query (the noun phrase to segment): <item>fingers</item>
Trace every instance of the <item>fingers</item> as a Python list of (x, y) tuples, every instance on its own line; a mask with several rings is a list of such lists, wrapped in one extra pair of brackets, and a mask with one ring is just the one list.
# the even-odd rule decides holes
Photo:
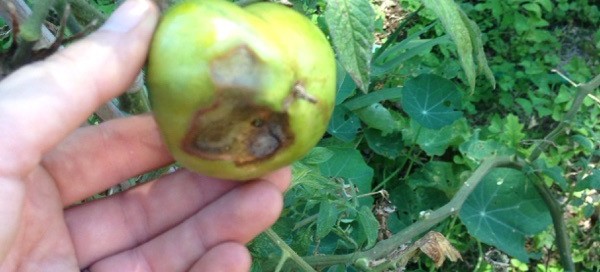
[(17, 180), (7, 179), (0, 177), (0, 217), (4, 221), (0, 225), (0, 264), (2, 263), (17, 236), (17, 232), (20, 226), (21, 220), (21, 215), (23, 206), (25, 191), (24, 184)]
[(65, 206), (75, 203), (124, 180), (168, 164), (173, 160), (162, 141), (154, 120), (150, 115), (144, 115), (112, 120), (99, 125), (81, 128), (71, 135), (43, 158), (42, 164), (54, 179), (61, 195), (62, 201)]
[[(65, 211), (65, 218), (70, 231), (80, 264), (84, 267), (103, 258), (137, 246), (164, 232), (182, 222), (237, 186), (244, 185), (243, 183), (213, 179), (192, 173), (186, 170), (181, 170), (153, 182), (142, 185), (113, 197), (71, 208)], [(290, 181), (290, 169), (286, 168), (275, 172), (262, 179), (274, 185), (280, 193), (287, 188)], [(270, 205), (269, 202), (261, 205)]]
[[(227, 241), (244, 244), (274, 223), (281, 211), (283, 204), (282, 194), (272, 183), (265, 181), (257, 181), (238, 186), (194, 215), (175, 227), (138, 247), (120, 253), (99, 261), (91, 266), (91, 271), (112, 271), (116, 268), (142, 268), (149, 271), (186, 271), (214, 247)], [(166, 209), (163, 214), (170, 213)], [(200, 261), (201, 266), (206, 264)]]
[(204, 254), (201, 259), (196, 262), (189, 271), (196, 272), (203, 272), (207, 271), (216, 272), (243, 272), (250, 271), (251, 263), (251, 258), (247, 248), (243, 245), (238, 243), (226, 242), (227, 243), (220, 244), (214, 247)]
[(103, 27), (88, 37), (71, 45), (42, 62), (24, 67), (3, 80), (0, 85), (0, 136), (3, 140), (0, 144), (0, 161), (4, 162), (0, 168), (10, 174), (17, 175), (38, 163), (43, 153), (49, 150), (69, 133), (78, 127), (100, 105), (123, 92), (134, 79), (143, 65), (153, 31), (158, 18), (158, 9), (148, 0), (129, 0), (118, 9)]

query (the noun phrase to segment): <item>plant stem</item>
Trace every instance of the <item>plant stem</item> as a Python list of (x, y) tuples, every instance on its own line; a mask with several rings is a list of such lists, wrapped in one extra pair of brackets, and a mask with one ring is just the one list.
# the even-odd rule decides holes
[(304, 257), (305, 261), (313, 266), (322, 267), (342, 263), (351, 263), (363, 258), (370, 260), (376, 260), (384, 258), (402, 245), (412, 240), (419, 235), (427, 231), (450, 216), (458, 213), (466, 199), (477, 186), (482, 179), (493, 169), (499, 167), (505, 167), (522, 168), (522, 164), (516, 161), (511, 157), (498, 157), (484, 161), (464, 183), (449, 203), (428, 214), (426, 218), (414, 223), (391, 237), (376, 244), (373, 248), (359, 253), (342, 255), (322, 256), (310, 256)]
[(307, 263), (292, 249), (285, 243), (277, 233), (270, 228), (264, 232), (270, 240), (274, 243), (286, 254), (304, 271), (313, 272), (317, 271), (314, 269)]
[[(560, 204), (552, 195), (549, 188), (542, 183), (541, 178), (536, 176), (532, 178), (538, 192), (541, 196), (549, 210), (551, 215), (555, 232), (556, 240), (557, 245), (561, 259), (561, 263), (566, 271), (575, 271), (575, 267), (571, 255), (570, 241), (563, 217), (563, 210)], [(527, 160), (531, 162), (536, 160), (548, 147), (555, 138), (560, 135), (568, 124), (572, 122), (580, 108), (585, 98), (594, 90), (600, 86), (600, 73), (587, 83), (576, 86), (578, 90), (574, 102), (557, 127), (550, 132), (536, 147)]]
[(572, 122), (576, 114), (579, 110), (582, 104), (584, 99), (594, 90), (600, 86), (600, 74), (595, 77), (589, 82), (578, 86), (578, 90), (574, 101), (570, 109), (565, 115), (557, 127), (550, 132), (535, 148), (531, 154), (528, 159), (530, 162), (536, 160), (548, 147), (554, 140), (557, 136), (561, 134), (568, 123)]
[(568, 232), (563, 217), (563, 210), (560, 204), (553, 196), (550, 190), (542, 181), (541, 177), (537, 174), (528, 174), (529, 178), (533, 181), (535, 187), (545, 203), (550, 213), (553, 223), (555, 234), (556, 244), (559, 250), (559, 253), (562, 265), (565, 270), (575, 272), (575, 266), (571, 256), (571, 246)]

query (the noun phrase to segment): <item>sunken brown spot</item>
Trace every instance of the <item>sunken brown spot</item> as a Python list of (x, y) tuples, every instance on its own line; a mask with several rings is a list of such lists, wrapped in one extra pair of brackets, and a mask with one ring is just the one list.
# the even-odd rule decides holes
[(240, 46), (229, 51), (214, 60), (211, 64), (211, 76), (216, 89), (216, 102), (212, 105), (197, 112), (182, 143), (183, 151), (207, 160), (224, 160), (231, 161), (238, 165), (245, 165), (265, 160), (273, 156), (280, 150), (290, 145), (295, 139), (289, 127), (288, 115), (284, 112), (274, 112), (266, 106), (256, 105), (252, 96), (259, 91), (263, 84), (262, 76), (267, 70), (264, 63), (246, 46)]

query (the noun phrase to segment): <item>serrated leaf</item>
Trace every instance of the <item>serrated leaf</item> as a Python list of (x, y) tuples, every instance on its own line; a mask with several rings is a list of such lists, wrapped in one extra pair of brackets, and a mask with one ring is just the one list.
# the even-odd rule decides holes
[(355, 185), (356, 185), (359, 190), (359, 194), (368, 193), (371, 189), (371, 184), (374, 172), (372, 168), (367, 164), (359, 151), (353, 148), (343, 148), (329, 147), (334, 153), (333, 157), (326, 162), (320, 165), (321, 173), (326, 176), (344, 178)]
[(359, 227), (361, 231), (366, 237), (367, 243), (366, 248), (370, 248), (376, 243), (378, 236), (379, 227), (379, 223), (373, 214), (370, 208), (366, 206), (361, 206), (358, 215), (358, 219)]
[(332, 42), (336, 51), (338, 58), (342, 65), (351, 76), (362, 91), (366, 93), (370, 82), (370, 65), (372, 54), (372, 47), (374, 40), (374, 31), (375, 13), (369, 0), (327, 0), (327, 7), (324, 14), (330, 33)]
[(431, 48), (437, 45), (444, 44), (450, 42), (449, 36), (446, 35), (432, 39), (426, 39), (414, 41), (406, 46), (410, 46), (407, 50), (390, 59), (383, 62), (377, 63), (372, 66), (372, 72), (371, 70), (373, 76), (380, 76), (385, 74), (391, 71), (397, 67), (402, 63), (417, 55), (425, 53), (431, 50)]
[(422, 0), (426, 7), (432, 10), (441, 21), (446, 31), (452, 38), (456, 45), (458, 54), (461, 62), (461, 65), (465, 73), (468, 84), (472, 92), (475, 90), (476, 70), (473, 58), (473, 46), (469, 32), (469, 30), (461, 17), (460, 9), (454, 0)]
[(459, 147), (460, 152), (466, 157), (476, 162), (480, 162), (484, 159), (491, 157), (498, 156), (507, 156), (514, 155), (515, 151), (493, 140), (486, 140), (484, 141), (479, 139), (479, 130), (476, 130), (472, 137), (468, 141), (463, 143)]
[(367, 107), (356, 110), (355, 113), (368, 127), (376, 129), (381, 131), (384, 135), (398, 130), (397, 122), (392, 116), (389, 110), (379, 103), (374, 103)]
[(399, 156), (402, 150), (403, 146), (401, 137), (401, 133), (394, 133), (383, 136), (381, 131), (373, 129), (368, 129), (364, 131), (364, 135), (368, 145), (374, 152), (380, 155), (390, 159), (394, 159)]
[(453, 139), (452, 134), (453, 126), (446, 126), (438, 130), (435, 130), (426, 128), (422, 128), (419, 132), (417, 142), (420, 148), (424, 150), (429, 156), (439, 156), (443, 155)]
[(467, 228), (469, 233), (484, 243), (495, 246), (504, 252), (522, 261), (527, 262), (530, 256), (525, 246), (525, 241), (527, 237), (534, 235), (546, 229), (551, 223), (551, 217), (542, 199), (535, 189), (533, 185), (522, 172), (507, 168), (497, 168), (488, 173), (465, 201), (459, 215), (461, 220)]
[(307, 164), (315, 165), (323, 163), (328, 160), (333, 156), (333, 152), (324, 147), (320, 147), (318, 146), (313, 148), (312, 148), (308, 154), (302, 159), (303, 162)]
[(325, 237), (330, 232), (337, 221), (339, 212), (332, 201), (322, 201), (320, 204), (316, 224), (316, 235), (318, 239)]
[(353, 140), (356, 136), (361, 125), (358, 117), (353, 113), (348, 111), (343, 107), (335, 107), (335, 108), (328, 126), (327, 132), (337, 138), (344, 141), (348, 142)]
[(523, 132), (524, 125), (520, 123), (518, 117), (512, 114), (510, 114), (505, 118), (505, 122), (503, 126), (503, 129), (501, 133), (502, 139), (512, 147), (515, 148), (519, 147), (520, 143), (526, 136)]
[(430, 74), (423, 74), (406, 82), (402, 92), (403, 96), (401, 101), (404, 111), (412, 118), (424, 127), (432, 129), (438, 129), (451, 124), (462, 116), (462, 112), (457, 111), (461, 105), (461, 94), (452, 82), (442, 77)]
[[(460, 9), (459, 9), (461, 17), (469, 33), (473, 48), (473, 49), (477, 63), (479, 73), (483, 73), (484, 75), (495, 90), (496, 85), (496, 81), (494, 76), (488, 64), (484, 49), (483, 44), (481, 37), (481, 32), (479, 28), (475, 22), (469, 19), (467, 15)], [(471, 93), (474, 89), (472, 85)]]

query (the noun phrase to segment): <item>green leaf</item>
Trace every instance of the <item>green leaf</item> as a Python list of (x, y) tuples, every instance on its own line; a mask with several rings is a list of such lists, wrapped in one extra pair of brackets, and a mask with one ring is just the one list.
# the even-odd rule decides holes
[(449, 146), (452, 140), (453, 126), (446, 126), (441, 129), (436, 130), (425, 128), (421, 129), (418, 135), (417, 143), (421, 149), (422, 149), (430, 156), (440, 156), (444, 154), (446, 150)]
[(465, 73), (468, 84), (472, 92), (475, 90), (476, 70), (473, 58), (473, 46), (469, 30), (467, 26), (461, 17), (460, 9), (454, 0), (422, 0), (426, 7), (430, 9), (435, 13), (442, 23), (446, 31), (452, 38), (456, 45), (458, 54), (461, 62), (461, 65)]
[(587, 189), (591, 189), (600, 190), (600, 170), (598, 169), (594, 169), (591, 175), (589, 175), (585, 178), (576, 184), (575, 189), (575, 191), (581, 191)]
[(571, 139), (582, 147), (586, 152), (591, 153), (594, 149), (594, 144), (589, 138), (582, 135), (573, 135), (571, 138)]
[(526, 262), (530, 256), (525, 247), (525, 241), (527, 237), (534, 235), (546, 229), (551, 223), (551, 217), (542, 199), (535, 189), (533, 185), (522, 172), (507, 168), (496, 168), (486, 175), (480, 183), (464, 202), (459, 215), (461, 220), (467, 228), (470, 234), (485, 243), (496, 247), (508, 254)]
[(484, 159), (491, 157), (498, 156), (505, 156), (514, 155), (515, 151), (493, 140), (479, 140), (479, 131), (477, 129), (469, 141), (465, 142), (459, 146), (460, 152), (466, 157), (475, 162), (480, 162)]
[(330, 159), (333, 155), (333, 152), (324, 147), (320, 147), (318, 146), (313, 148), (312, 148), (308, 154), (302, 159), (303, 162), (307, 164), (315, 165), (323, 163)]
[(384, 89), (376, 91), (353, 98), (347, 101), (343, 104), (346, 108), (352, 111), (361, 108), (366, 107), (372, 104), (380, 102), (386, 100), (393, 100), (397, 99), (401, 97), (401, 88), (393, 88)]
[(520, 123), (518, 117), (510, 113), (506, 118), (504, 123), (503, 130), (501, 133), (502, 139), (512, 147), (515, 148), (519, 147), (521, 142), (526, 136), (523, 132), (524, 125)]
[[(461, 18), (467, 28), (472, 44), (475, 56), (477, 63), (479, 73), (483, 73), (490, 83), (495, 90), (496, 85), (496, 81), (494, 76), (488, 64), (487, 60), (483, 46), (482, 38), (481, 37), (482, 35), (480, 30), (476, 23), (468, 18), (468, 16), (459, 8)], [(472, 93), (475, 87), (471, 84), (471, 91)]]
[(360, 121), (356, 115), (351, 112), (347, 111), (344, 107), (335, 107), (334, 111), (327, 129), (328, 133), (332, 135), (341, 140), (348, 142), (353, 140), (356, 136), (360, 127)]
[(361, 231), (366, 237), (367, 243), (366, 248), (370, 248), (376, 243), (378, 236), (379, 227), (379, 223), (368, 206), (361, 206), (358, 215), (358, 219), (359, 227)]
[(344, 178), (355, 185), (356, 185), (359, 190), (359, 194), (369, 193), (371, 189), (371, 184), (374, 172), (372, 168), (367, 164), (359, 151), (353, 148), (349, 148), (327, 147), (334, 152), (333, 157), (324, 163), (320, 165), (321, 173), (326, 176)]
[(564, 176), (563, 169), (557, 166), (551, 167), (549, 167), (544, 159), (538, 159), (533, 162), (533, 164), (537, 169), (534, 170), (536, 171), (540, 171), (548, 177), (555, 181), (558, 186), (564, 191), (568, 191), (568, 186), (566, 178)]
[(375, 14), (369, 0), (327, 0), (327, 7), (324, 14), (337, 55), (342, 65), (355, 81), (357, 86), (364, 92), (368, 92), (368, 87), (370, 83), (370, 65), (372, 53), (372, 46), (374, 42), (374, 30)]
[(379, 103), (374, 103), (367, 107), (356, 110), (355, 113), (368, 127), (376, 129), (381, 131), (384, 135), (398, 130), (398, 126), (396, 121), (393, 117), (389, 110)]
[(461, 94), (452, 82), (442, 77), (430, 74), (423, 74), (406, 82), (402, 92), (403, 97), (401, 101), (405, 112), (412, 118), (424, 127), (432, 129), (438, 129), (451, 124), (462, 116), (462, 112), (455, 110), (460, 108), (461, 104)]
[(338, 105), (345, 101), (348, 97), (352, 95), (352, 94), (356, 88), (356, 85), (350, 76), (342, 66), (339, 62), (336, 62), (337, 71), (337, 77), (336, 85), (337, 89), (336, 96), (336, 105)]
[(390, 159), (394, 159), (399, 156), (402, 150), (403, 146), (401, 137), (401, 133), (394, 133), (383, 136), (381, 131), (374, 129), (368, 129), (364, 131), (364, 135), (368, 145), (374, 152), (380, 155)]
[(339, 212), (332, 201), (322, 201), (319, 207), (319, 211), (316, 223), (316, 235), (319, 240), (329, 234), (336, 222), (338, 218)]
[(372, 76), (380, 76), (387, 73), (396, 68), (402, 63), (417, 55), (430, 51), (432, 47), (438, 45), (447, 43), (450, 41), (448, 36), (444, 35), (433, 39), (426, 39), (413, 41), (406, 44), (407, 50), (388, 60), (378, 62), (373, 65), (372, 70)]

